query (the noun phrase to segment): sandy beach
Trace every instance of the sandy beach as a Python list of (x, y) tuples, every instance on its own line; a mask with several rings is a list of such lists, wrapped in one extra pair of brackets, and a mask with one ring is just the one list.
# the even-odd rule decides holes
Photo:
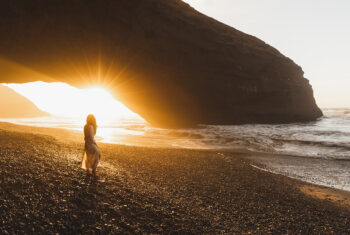
[(94, 233), (110, 234), (125, 233), (153, 233), (157, 234), (182, 233), (198, 234), (203, 233), (285, 233), (316, 234), (323, 233), (350, 234), (350, 193), (344, 191), (313, 185), (254, 168), (245, 157), (252, 153), (156, 148), (150, 148), (105, 144), (99, 144), (102, 155), (102, 161), (98, 168), (99, 181), (87, 176), (79, 166), (83, 152), (83, 140), (82, 133), (58, 129), (21, 126), (0, 122), (0, 233), (4, 234), (81, 233), (87, 234)]

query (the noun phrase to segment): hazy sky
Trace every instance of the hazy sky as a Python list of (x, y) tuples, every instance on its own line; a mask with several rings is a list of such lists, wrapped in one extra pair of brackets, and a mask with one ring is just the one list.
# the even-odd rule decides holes
[(329, 107), (350, 107), (350, 0), (184, 0), (201, 12), (246, 33), (256, 36), (277, 49), (282, 53), (292, 59), (302, 67), (314, 90), (316, 100), (320, 107), (324, 108)]

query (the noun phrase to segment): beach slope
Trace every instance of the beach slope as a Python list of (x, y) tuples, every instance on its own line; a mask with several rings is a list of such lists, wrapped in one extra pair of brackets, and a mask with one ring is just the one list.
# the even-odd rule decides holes
[(83, 151), (82, 134), (57, 129), (24, 127), (0, 122), (0, 234), (29, 233), (72, 233), (162, 233), (242, 233), (246, 232), (263, 233), (350, 233), (350, 210), (346, 205), (329, 200), (318, 199), (305, 193), (307, 187), (311, 185), (279, 175), (266, 172), (251, 167), (242, 153), (172, 149), (146, 148), (105, 144), (99, 144), (103, 158), (98, 170), (101, 180), (97, 181), (87, 176), (79, 167)]

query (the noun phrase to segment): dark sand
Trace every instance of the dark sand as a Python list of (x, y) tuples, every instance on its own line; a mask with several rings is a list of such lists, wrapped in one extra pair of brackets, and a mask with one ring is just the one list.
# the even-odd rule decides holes
[(282, 176), (258, 170), (250, 166), (248, 160), (244, 159), (245, 153), (235, 153), (208, 151), (132, 147), (107, 144), (99, 144), (103, 157), (97, 172), (105, 182), (97, 181), (90, 177), (86, 177), (85, 172), (79, 168), (83, 147), (81, 134), (63, 130), (17, 126), (0, 122), (0, 234), (27, 233), (31, 234), (46, 233), (74, 234), (79, 233), (185, 233), (267, 233), (325, 233), (350, 234), (350, 224), (349, 193), (309, 184)]

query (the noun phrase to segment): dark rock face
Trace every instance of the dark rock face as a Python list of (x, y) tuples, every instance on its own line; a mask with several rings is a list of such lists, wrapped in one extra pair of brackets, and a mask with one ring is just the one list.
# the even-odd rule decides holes
[[(93, 85), (102, 85), (113, 91), (117, 98), (152, 124), (169, 127), (180, 127), (201, 124), (279, 123), (314, 120), (322, 115), (314, 100), (311, 86), (303, 76), (303, 72), (299, 66), (273, 48), (257, 38), (243, 33), (199, 13), (181, 0), (107, 0), (103, 1), (77, 0), (68, 1), (48, 0), (3, 0), (0, 10), (0, 56), (4, 59), (28, 68), (48, 77), (48, 81), (54, 80), (65, 82), (76, 86)], [(9, 71), (0, 62), (1, 82), (20, 82), (36, 80), (33, 76), (24, 77)]]

